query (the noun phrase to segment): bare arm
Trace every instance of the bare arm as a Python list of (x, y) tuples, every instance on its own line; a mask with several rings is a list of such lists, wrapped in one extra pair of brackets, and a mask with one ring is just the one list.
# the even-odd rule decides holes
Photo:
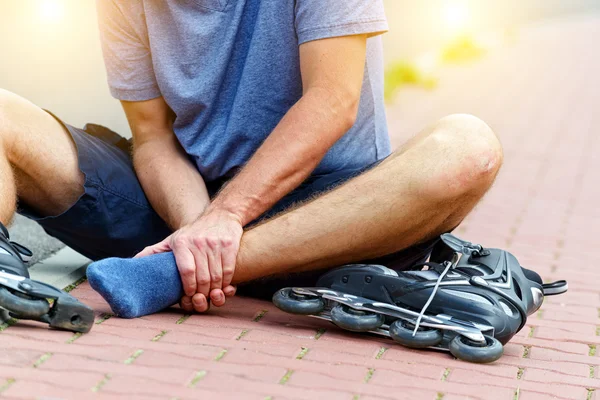
[(162, 97), (140, 102), (121, 102), (126, 114), (133, 134), (134, 144), (133, 159), (134, 167), (145, 193), (153, 207), (174, 231), (197, 219), (204, 211), (209, 202), (209, 198), (204, 181), (195, 167), (191, 162), (177, 140), (172, 127), (174, 115)]
[(309, 42), (300, 46), (301, 69), (303, 84), (303, 97), (293, 106), (239, 174), (222, 190), (207, 211), (218, 210), (229, 212), (238, 218), (243, 226), (255, 219), (299, 185), (317, 166), (331, 146), (353, 126), (356, 117), (362, 85), (366, 53), (366, 35), (341, 37)]
[(141, 255), (170, 250), (174, 252), (186, 296), (191, 296), (192, 302), (182, 300), (182, 307), (187, 310), (207, 311), (209, 296), (214, 305), (223, 305), (228, 292), (233, 294), (231, 284), (244, 226), (259, 216), (308, 177), (334, 143), (352, 127), (356, 117), (362, 84), (366, 54), (366, 36), (356, 36), (333, 38), (305, 43), (300, 48), (301, 68), (304, 92), (302, 97), (289, 111), (243, 169), (219, 194), (196, 221), (180, 229), (164, 241), (148, 248)]

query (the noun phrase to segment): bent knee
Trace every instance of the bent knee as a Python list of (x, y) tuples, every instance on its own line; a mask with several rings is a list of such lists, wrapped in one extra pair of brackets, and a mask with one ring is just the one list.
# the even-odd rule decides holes
[(446, 167), (442, 175), (442, 182), (437, 182), (451, 195), (458, 195), (474, 193), (483, 193), (489, 189), (499, 171), (503, 161), (503, 151), (499, 139), (490, 127), (480, 119), (468, 114), (453, 114), (438, 121), (434, 127), (431, 136), (437, 143), (447, 149), (444, 153), (446, 157), (445, 163)]
[(13, 99), (12, 97), (14, 95), (10, 92), (1, 88), (0, 89), (0, 135), (2, 135), (8, 127), (9, 113)]
[(18, 120), (23, 113), (22, 110), (26, 100), (11, 92), (0, 88), (0, 140), (6, 140), (7, 136), (13, 132), (18, 124)]

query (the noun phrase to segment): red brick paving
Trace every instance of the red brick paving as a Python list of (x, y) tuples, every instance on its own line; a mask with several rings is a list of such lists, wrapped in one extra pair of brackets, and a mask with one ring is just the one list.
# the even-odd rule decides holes
[(600, 36), (600, 17), (571, 17), (567, 20), (547, 22), (523, 31), (515, 42), (492, 50), (486, 57), (472, 64), (443, 68), (438, 89), (430, 92), (407, 88), (400, 93), (388, 115), (396, 146), (431, 121), (454, 112), (470, 112), (483, 118), (498, 132), (505, 147), (505, 165), (494, 188), (457, 232), (470, 239), (512, 250), (525, 265), (539, 271), (546, 280), (568, 279), (571, 291), (564, 296), (549, 299), (505, 349), (504, 357), (492, 365), (483, 366), (461, 362), (444, 353), (409, 350), (382, 338), (347, 334), (322, 321), (284, 314), (269, 303), (239, 297), (220, 310), (187, 318), (176, 309), (136, 320), (106, 319), (107, 305), (84, 283), (72, 293), (96, 309), (98, 323), (90, 334), (80, 336), (48, 329), (33, 323), (21, 323), (0, 332), (0, 395), (7, 398), (188, 399), (204, 397), (226, 399), (445, 399), (595, 399), (600, 388), (600, 294), (595, 252), (600, 232), (600, 172), (600, 140), (594, 127), (599, 125), (600, 52), (593, 51)]

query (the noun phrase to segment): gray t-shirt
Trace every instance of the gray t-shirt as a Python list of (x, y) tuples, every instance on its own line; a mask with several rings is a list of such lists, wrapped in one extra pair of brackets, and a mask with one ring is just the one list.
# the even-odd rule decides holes
[(357, 122), (328, 152), (313, 174), (325, 174), (342, 169), (363, 167), (390, 154), (383, 98), (383, 62), (381, 38), (376, 35), (388, 30), (382, 0), (97, 0), (102, 46), (112, 95), (120, 100), (141, 101), (163, 96), (176, 115), (174, 129), (180, 143), (196, 164), (203, 178), (209, 182), (231, 174), (245, 164), (286, 113), (301, 98), (302, 92), (298, 45), (310, 41), (324, 38), (369, 33), (367, 59)]

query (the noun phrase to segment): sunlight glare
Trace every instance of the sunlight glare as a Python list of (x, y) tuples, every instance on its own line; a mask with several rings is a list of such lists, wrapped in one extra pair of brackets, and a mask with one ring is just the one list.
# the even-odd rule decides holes
[(39, 13), (40, 17), (43, 21), (52, 22), (58, 22), (62, 20), (64, 16), (65, 12), (65, 8), (63, 0), (39, 0)]
[(444, 10), (443, 16), (447, 27), (453, 32), (461, 32), (466, 30), (471, 18), (471, 12), (467, 0), (447, 0)]

